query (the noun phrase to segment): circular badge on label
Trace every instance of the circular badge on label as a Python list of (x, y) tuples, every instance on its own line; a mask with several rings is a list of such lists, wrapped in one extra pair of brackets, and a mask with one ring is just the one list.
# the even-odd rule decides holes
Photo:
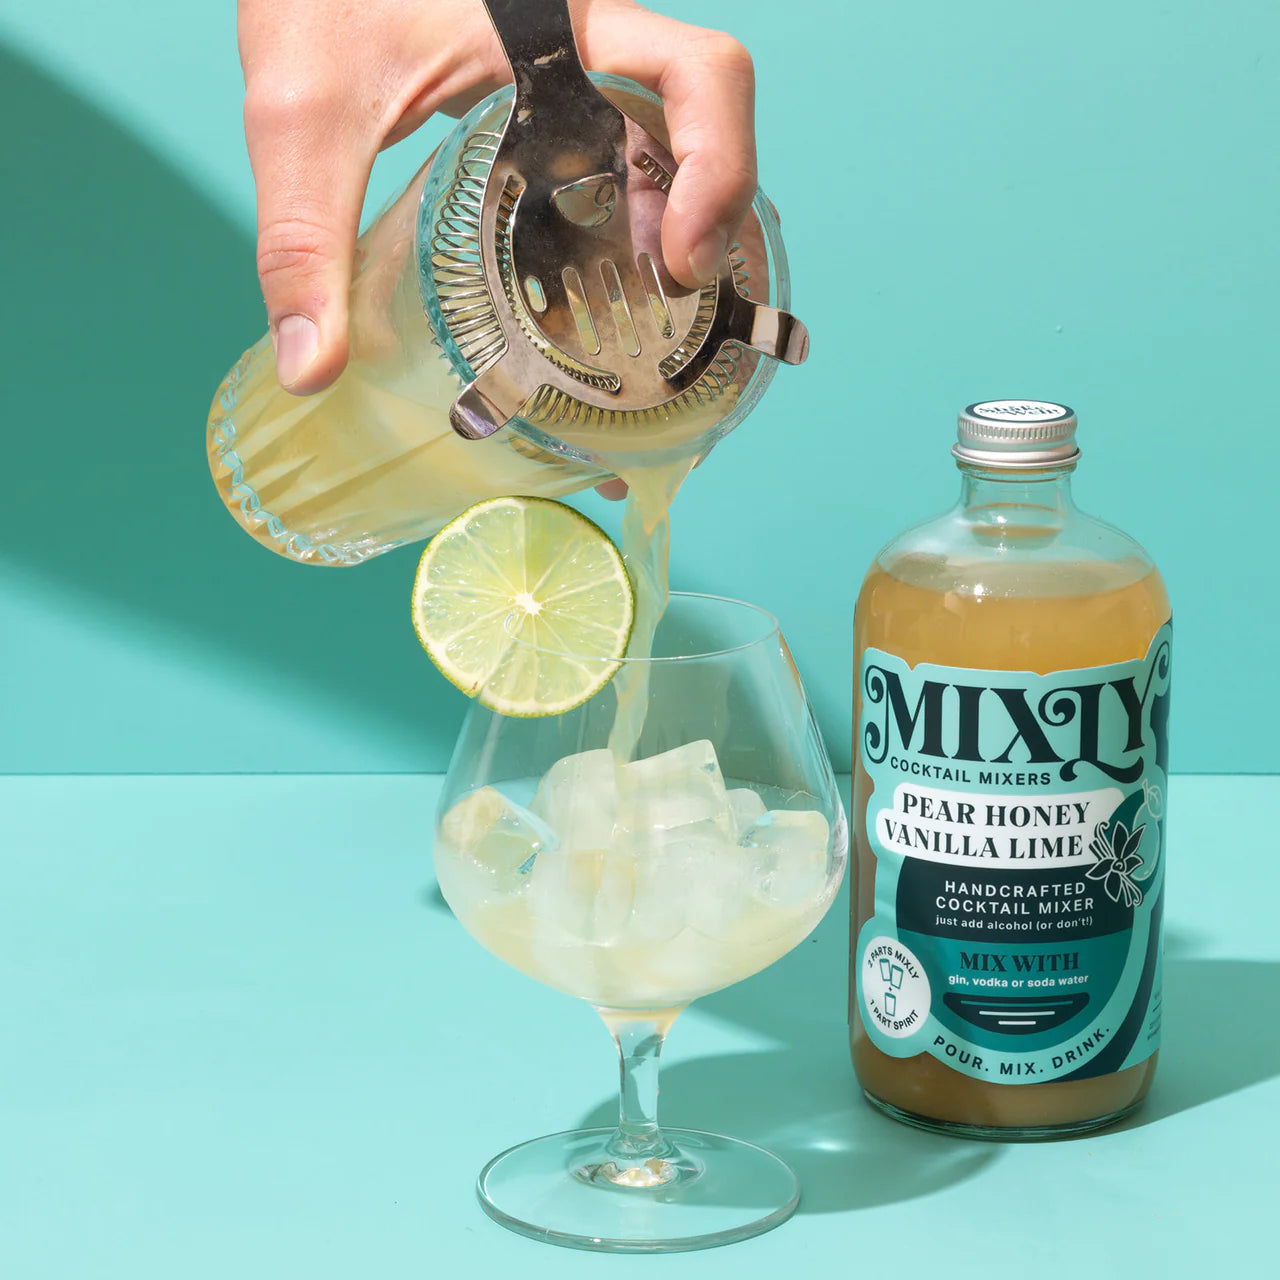
[(931, 991), (927, 975), (914, 953), (899, 940), (885, 936), (875, 936), (868, 941), (863, 951), (860, 969), (860, 986), (863, 1006), (867, 1020), (884, 1035), (896, 1039), (908, 1038), (922, 1027), (930, 1011)]

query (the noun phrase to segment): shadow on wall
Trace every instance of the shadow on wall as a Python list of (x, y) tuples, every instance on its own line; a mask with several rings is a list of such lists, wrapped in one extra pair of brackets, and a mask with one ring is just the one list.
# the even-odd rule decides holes
[[(174, 636), (174, 643), (205, 647), (233, 672), (254, 667), (299, 689), (302, 697), (331, 701), (420, 750), (422, 767), (439, 767), (456, 733), (464, 700), (428, 670), (408, 627), (370, 626), (368, 620), (406, 614), (413, 552), (394, 553), (353, 571), (300, 568), (257, 547), (224, 512), (209, 478), (202, 427), (219, 377), (264, 327), (251, 239), (202, 200), (200, 193), (135, 139), (14, 53), (0, 48), (0, 112), (12, 123), (4, 148), (0, 238), (5, 247), (5, 300), (0, 339), (7, 354), (3, 557), (88, 597), (133, 613)], [(265, 759), (241, 767), (273, 767)]]

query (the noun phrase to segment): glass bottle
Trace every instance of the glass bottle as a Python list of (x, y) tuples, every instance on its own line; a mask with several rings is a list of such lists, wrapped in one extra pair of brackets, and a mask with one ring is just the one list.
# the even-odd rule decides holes
[(1070, 483), (1079, 458), (1072, 410), (1042, 401), (990, 401), (966, 408), (953, 452), (962, 476), (960, 500), (950, 511), (893, 539), (877, 556), (861, 588), (855, 615), (854, 889), (851, 940), (851, 1050), (859, 1081), (872, 1104), (908, 1124), (972, 1137), (1040, 1139), (1110, 1124), (1136, 1107), (1150, 1088), (1159, 1044), (1171, 606), (1152, 559), (1131, 537), (1075, 508)]

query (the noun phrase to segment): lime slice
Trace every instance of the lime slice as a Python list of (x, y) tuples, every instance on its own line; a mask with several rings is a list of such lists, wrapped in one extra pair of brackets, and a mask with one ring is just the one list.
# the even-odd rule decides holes
[(611, 680), (627, 648), (634, 612), (633, 591), (619, 551), (600, 527), (572, 508), (549, 499), (505, 496), (472, 506), (437, 533), (421, 556), (413, 589), (413, 621), (420, 643), (448, 680), (486, 706), (508, 716), (558, 715), (588, 700)]

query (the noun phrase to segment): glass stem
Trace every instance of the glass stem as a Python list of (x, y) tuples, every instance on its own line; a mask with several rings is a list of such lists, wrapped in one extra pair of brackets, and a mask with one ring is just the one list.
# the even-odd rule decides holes
[(632, 1164), (664, 1159), (675, 1151), (660, 1130), (657, 1119), (660, 1055), (667, 1034), (681, 1008), (658, 1011), (599, 1010), (618, 1049), (620, 1065), (619, 1125), (608, 1145), (608, 1153), (617, 1160)]

